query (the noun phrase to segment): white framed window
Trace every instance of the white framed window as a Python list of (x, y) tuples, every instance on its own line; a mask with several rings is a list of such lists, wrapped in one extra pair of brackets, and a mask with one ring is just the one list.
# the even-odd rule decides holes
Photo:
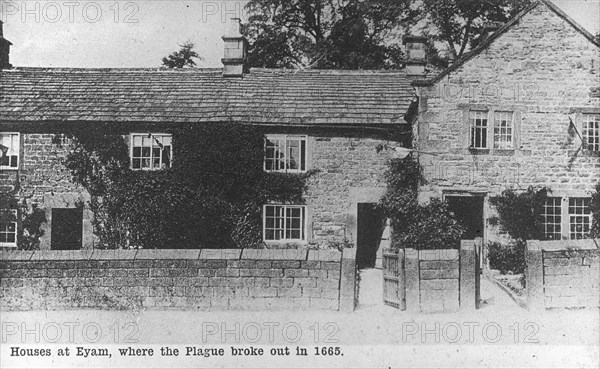
[(514, 136), (513, 135), (514, 128), (513, 123), (513, 112), (503, 111), (494, 111), (494, 149), (513, 149), (514, 146), (513, 143)]
[(592, 219), (592, 215), (589, 208), (590, 198), (569, 198), (569, 206), (568, 210), (569, 218), (569, 239), (581, 239), (585, 238), (589, 235)]
[(18, 169), (19, 163), (20, 139), (20, 134), (16, 133), (0, 132), (0, 145), (2, 145), (0, 152), (0, 169)]
[(17, 247), (17, 209), (2, 209), (0, 212), (0, 247)]
[(300, 205), (264, 205), (263, 212), (263, 235), (264, 241), (306, 241), (306, 206)]
[(582, 127), (582, 137), (584, 149), (589, 151), (600, 152), (600, 114), (583, 114)]
[(265, 137), (264, 164), (264, 170), (271, 172), (305, 172), (307, 169), (307, 136), (281, 135), (268, 135)]
[(558, 197), (548, 197), (546, 201), (543, 206), (542, 213), (542, 220), (544, 231), (545, 239), (550, 240), (562, 240), (562, 198)]
[(469, 111), (470, 129), (470, 142), (471, 140), (470, 149), (487, 149), (488, 147), (487, 141), (488, 133), (488, 111)]
[(171, 167), (172, 155), (172, 135), (168, 134), (156, 134), (152, 133), (136, 134), (131, 133), (130, 155), (131, 161), (131, 168), (135, 170), (157, 170)]

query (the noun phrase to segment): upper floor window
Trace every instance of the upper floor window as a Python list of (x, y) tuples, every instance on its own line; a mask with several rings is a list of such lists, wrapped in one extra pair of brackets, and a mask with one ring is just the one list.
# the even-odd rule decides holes
[(475, 149), (487, 149), (488, 147), (487, 143), (488, 129), (488, 111), (470, 111), (470, 135), (471, 141), (470, 148)]
[(18, 169), (19, 161), (19, 151), (20, 146), (19, 133), (0, 133), (0, 169)]
[(263, 211), (263, 233), (265, 241), (304, 241), (306, 238), (305, 224), (306, 226), (306, 207), (302, 205), (265, 205)]
[(582, 133), (583, 145), (586, 150), (591, 151), (600, 152), (600, 114), (583, 114)]
[(569, 198), (569, 219), (570, 239), (581, 239), (585, 238), (589, 235), (592, 219), (590, 208), (589, 210), (590, 198)]
[(264, 168), (266, 171), (281, 172), (302, 172), (306, 171), (306, 161), (307, 152), (306, 148), (307, 136), (279, 135), (268, 135), (265, 139), (265, 147)]
[(0, 246), (7, 247), (17, 247), (17, 213), (16, 209), (2, 209), (0, 212)]
[(494, 114), (494, 149), (513, 149), (513, 112), (500, 111), (496, 111)]
[(548, 197), (545, 202), (542, 209), (542, 224), (544, 229), (544, 233), (545, 239), (550, 240), (562, 240), (562, 223), (561, 208), (562, 198), (558, 197)]
[(172, 135), (168, 134), (131, 134), (131, 149), (130, 153), (131, 159), (131, 168), (135, 170), (156, 170), (170, 167), (172, 154)]

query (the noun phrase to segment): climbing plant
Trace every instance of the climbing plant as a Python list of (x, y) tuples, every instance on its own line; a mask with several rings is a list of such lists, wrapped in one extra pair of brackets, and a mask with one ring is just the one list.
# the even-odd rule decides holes
[(492, 223), (498, 223), (502, 229), (512, 238), (523, 243), (528, 240), (539, 239), (543, 239), (544, 236), (542, 219), (541, 215), (549, 190), (546, 188), (539, 188), (529, 187), (527, 191), (518, 193), (511, 189), (506, 190), (499, 196), (490, 197), (490, 204), (494, 206), (499, 216), (492, 218)]
[(393, 248), (433, 249), (442, 248), (457, 248), (460, 244), (460, 239), (464, 230), (449, 211), (446, 203), (438, 199), (432, 199), (427, 203), (419, 205), (418, 198), (419, 186), (426, 183), (421, 165), (413, 156), (410, 155), (403, 159), (392, 159), (386, 172), (387, 190), (380, 203), (385, 215), (390, 219), (393, 231)]
[(97, 125), (92, 128), (70, 130), (62, 139), (69, 138), (72, 149), (64, 162), (72, 173), (74, 181), (87, 189), (91, 197), (89, 205), (94, 214), (93, 226), (102, 246), (109, 248), (132, 247), (155, 248), (215, 248), (254, 247), (262, 241), (262, 205), (271, 201), (302, 203), (307, 180), (314, 172), (300, 174), (270, 173), (263, 171), (264, 135), (258, 128), (234, 124), (215, 124), (211, 125), (183, 125), (160, 130), (173, 136), (173, 158), (172, 167), (154, 171), (134, 170), (130, 168), (128, 149), (124, 136), (106, 125)]
[(595, 186), (595, 191), (592, 195), (590, 203), (590, 210), (592, 214), (592, 225), (590, 234), (592, 238), (600, 238), (600, 182)]

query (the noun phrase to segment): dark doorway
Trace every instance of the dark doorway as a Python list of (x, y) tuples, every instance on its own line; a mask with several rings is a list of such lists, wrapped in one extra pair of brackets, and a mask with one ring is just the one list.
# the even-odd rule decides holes
[(52, 213), (51, 238), (51, 250), (78, 250), (82, 248), (83, 218), (83, 210), (77, 208), (61, 209), (53, 208)]
[(462, 239), (472, 240), (478, 237), (483, 238), (484, 230), (484, 219), (483, 214), (484, 196), (446, 196), (445, 198), (449, 205), (449, 211), (453, 213), (458, 221), (465, 229)]
[(381, 210), (377, 208), (375, 203), (358, 203), (357, 222), (357, 249), (356, 260), (359, 269), (370, 268), (375, 266), (377, 256), (377, 252), (381, 239), (385, 224)]

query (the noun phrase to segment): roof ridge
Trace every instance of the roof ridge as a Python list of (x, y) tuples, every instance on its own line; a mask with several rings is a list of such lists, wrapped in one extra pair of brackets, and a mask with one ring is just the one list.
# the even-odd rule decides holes
[(222, 68), (171, 68), (131, 67), (116, 68), (112, 67), (107, 68), (63, 67), (14, 67), (11, 69), (2, 69), (1, 72), (45, 71), (43, 72), (96, 72), (155, 72), (178, 73), (201, 73), (222, 72)]

